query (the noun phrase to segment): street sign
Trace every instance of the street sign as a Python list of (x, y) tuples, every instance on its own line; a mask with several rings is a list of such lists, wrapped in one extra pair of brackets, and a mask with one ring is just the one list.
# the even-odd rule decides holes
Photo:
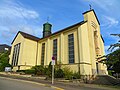
[(51, 64), (54, 65), (55, 65), (55, 59), (54, 61), (53, 59)]
[(53, 55), (52, 60), (52, 61), (51, 65), (55, 65), (55, 57)]
[(55, 57), (53, 55), (52, 60), (55, 60)]

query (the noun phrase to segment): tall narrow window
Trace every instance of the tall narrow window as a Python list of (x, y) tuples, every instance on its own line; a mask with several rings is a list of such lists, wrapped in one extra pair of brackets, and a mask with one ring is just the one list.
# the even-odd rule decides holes
[(12, 64), (13, 66), (17, 66), (18, 64), (19, 55), (20, 49), (20, 43), (16, 44), (14, 47), (12, 60)]
[(74, 36), (75, 35), (72, 34), (68, 35), (68, 53), (69, 55), (68, 54), (69, 62), (70, 63), (74, 63)]
[(17, 48), (16, 53), (16, 59), (15, 66), (19, 65), (18, 64), (19, 55), (20, 49), (20, 43), (16, 45), (18, 46), (15, 48)]
[(41, 51), (42, 49), (41, 56), (41, 65), (44, 65), (44, 61), (45, 51), (45, 43), (42, 44), (42, 48)]
[(54, 39), (53, 42), (53, 56), (55, 57), (56, 63), (57, 65), (57, 39)]
[(12, 59), (12, 66), (14, 66), (15, 56), (15, 45), (14, 47)]

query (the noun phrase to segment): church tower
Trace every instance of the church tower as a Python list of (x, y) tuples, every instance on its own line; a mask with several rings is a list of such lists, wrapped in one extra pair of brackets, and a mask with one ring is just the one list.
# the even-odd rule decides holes
[(43, 24), (43, 38), (50, 35), (51, 34), (51, 30), (52, 26), (51, 24), (47, 22), (48, 23)]

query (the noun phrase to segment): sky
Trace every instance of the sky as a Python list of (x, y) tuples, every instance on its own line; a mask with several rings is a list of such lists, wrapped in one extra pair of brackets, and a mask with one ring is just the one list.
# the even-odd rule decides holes
[(110, 53), (107, 50), (110, 45), (117, 42), (119, 38), (109, 35), (112, 34), (116, 34), (116, 33), (120, 34), (120, 0), (0, 0), (0, 44), (6, 44), (11, 45), (11, 43), (15, 36), (18, 31), (23, 31), (25, 32), (41, 38), (42, 36), (42, 31), (43, 25), (46, 21), (47, 23), (47, 19), (49, 16), (49, 21), (52, 25), (52, 32), (55, 32), (74, 24), (79, 22), (83, 20), (83, 16), (82, 13), (90, 9), (89, 4), (91, 4), (92, 8), (93, 9), (94, 9), (96, 13), (100, 23), (101, 33), (105, 42), (105, 49), (106, 53)]

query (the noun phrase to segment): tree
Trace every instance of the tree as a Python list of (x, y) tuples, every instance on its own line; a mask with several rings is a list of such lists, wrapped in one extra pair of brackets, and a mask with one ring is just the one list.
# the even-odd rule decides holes
[[(110, 68), (114, 69), (112, 70), (116, 72), (116, 73), (120, 73), (120, 40), (118, 40), (118, 42), (114, 44), (110, 45), (110, 48), (109, 46), (108, 50), (112, 50), (111, 51), (117, 47), (118, 49), (111, 53), (106, 56), (107, 60), (106, 59), (106, 63), (108, 67), (108, 70)], [(120, 34), (112, 34), (110, 35), (117, 36), (120, 38)]]
[(117, 73), (120, 73), (120, 49), (118, 49), (113, 52), (107, 55), (106, 54), (106, 58), (105, 62), (107, 65), (109, 71), (111, 69)]
[[(109, 48), (108, 49), (108, 50), (112, 50), (111, 51), (115, 48), (117, 47), (120, 48), (120, 40), (118, 40), (118, 42), (114, 44), (111, 44)], [(120, 34), (112, 34), (110, 35), (117, 36), (120, 38)]]
[[(110, 70), (111, 70), (115, 72), (116, 73), (120, 73), (120, 40), (118, 40), (118, 42), (114, 44), (110, 45), (110, 48), (109, 46), (108, 50), (112, 50), (110, 51), (112, 52), (107, 55), (100, 57), (101, 60), (102, 58), (101, 62), (106, 64), (109, 71)], [(120, 37), (120, 34), (111, 34), (111, 35)], [(115, 50), (116, 46), (118, 48)], [(113, 51), (114, 49), (115, 51)], [(103, 58), (104, 58), (104, 59), (103, 60)]]
[(4, 71), (5, 67), (11, 67), (11, 65), (9, 63), (9, 52), (5, 51), (7, 52), (0, 53), (0, 71)]

